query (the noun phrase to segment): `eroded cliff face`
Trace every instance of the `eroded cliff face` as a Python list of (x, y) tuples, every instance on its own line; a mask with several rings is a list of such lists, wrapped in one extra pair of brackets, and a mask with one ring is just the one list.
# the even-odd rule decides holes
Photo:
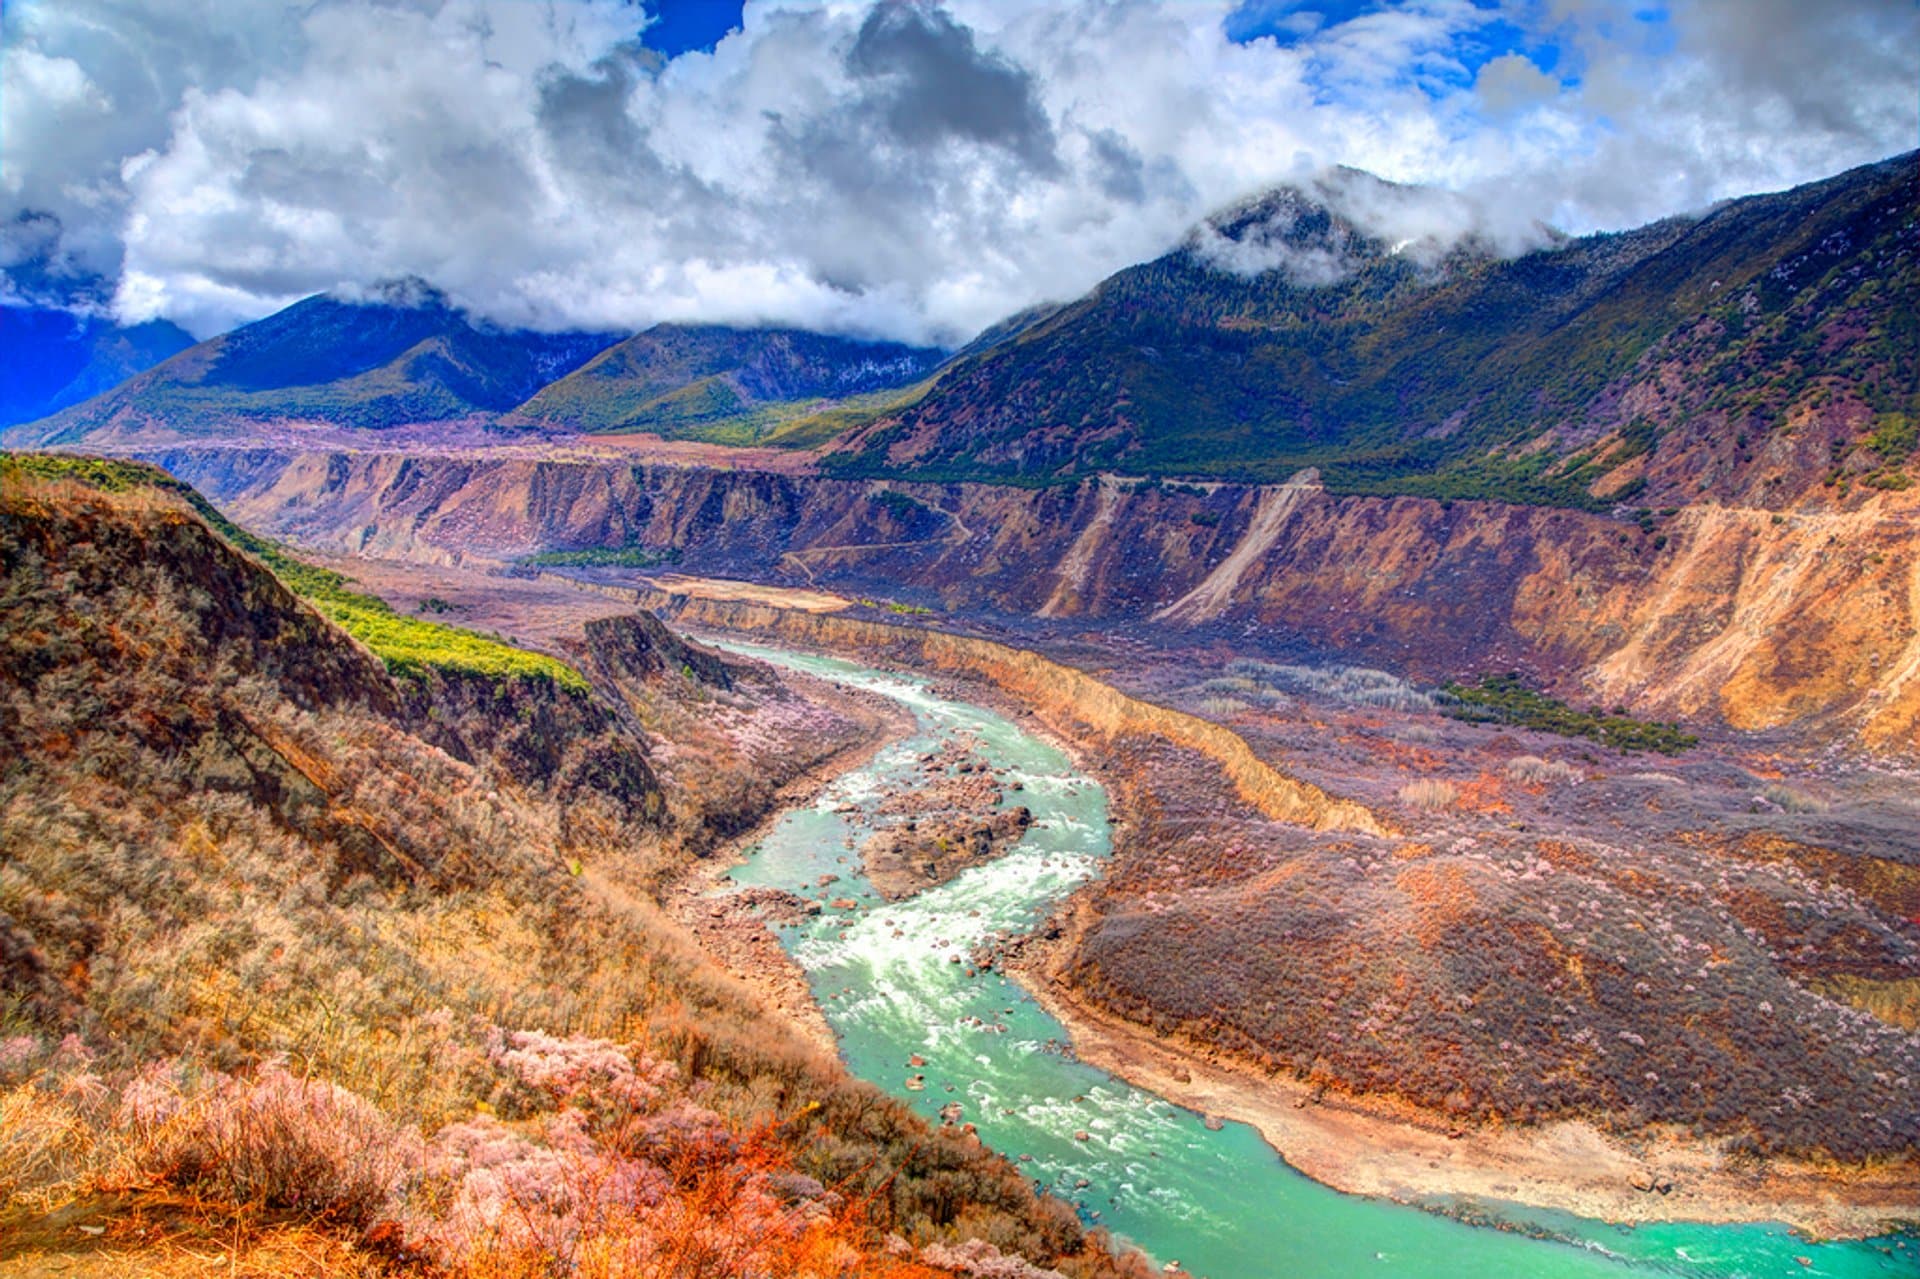
[(1915, 748), (1920, 713), (1920, 494), (1858, 489), (1844, 498), (1823, 489), (1780, 509), (1715, 504), (1604, 515), (1544, 507), (1327, 495), (1308, 472), (1282, 485), (1165, 485), (1109, 478), (1047, 489), (894, 483), (615, 461), (209, 450), (168, 453), (154, 459), (214, 495), (242, 522), (319, 547), (401, 558), (511, 560), (542, 550), (606, 547), (673, 552), (682, 571), (877, 594), (1073, 632), (1091, 623), (1170, 643), (1222, 640), (1245, 652), (1313, 651), (1356, 658), (1426, 680), (1516, 668), (1563, 695), (1628, 705), (1640, 714), (1714, 720), (1742, 729), (1791, 727), (1894, 751)]

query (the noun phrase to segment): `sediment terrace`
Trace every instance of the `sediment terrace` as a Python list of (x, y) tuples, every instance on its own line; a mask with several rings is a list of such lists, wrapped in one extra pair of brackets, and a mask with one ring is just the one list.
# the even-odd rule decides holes
[(1322, 830), (1383, 834), (1384, 827), (1364, 806), (1331, 797), (1318, 787), (1288, 776), (1257, 758), (1240, 737), (1221, 725), (1130, 697), (1083, 672), (1028, 651), (977, 638), (803, 611), (772, 604), (720, 599), (642, 587), (583, 583), (554, 574), (541, 574), (631, 601), (683, 625), (734, 631), (814, 649), (980, 680), (1069, 739), (1109, 747), (1128, 737), (1148, 738), (1207, 758), (1231, 782), (1242, 800), (1271, 820)]

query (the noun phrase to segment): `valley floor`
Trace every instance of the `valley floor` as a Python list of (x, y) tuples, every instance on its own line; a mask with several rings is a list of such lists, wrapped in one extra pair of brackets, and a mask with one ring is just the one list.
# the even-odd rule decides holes
[[(1015, 965), (1026, 986), (1073, 1032), (1075, 1051), (1085, 1060), (1191, 1109), (1251, 1123), (1300, 1171), (1341, 1191), (1440, 1204), (1458, 1196), (1555, 1208), (1606, 1220), (1783, 1221), (1816, 1237), (1866, 1236), (1920, 1217), (1920, 1178), (1912, 1161), (1821, 1166), (1789, 1159), (1739, 1155), (1673, 1127), (1645, 1127), (1623, 1137), (1582, 1122), (1486, 1124), (1371, 1095), (1307, 1084), (1192, 1039), (1145, 1028), (1087, 996), (1070, 971), (1079, 944), (1098, 921), (1083, 894), (1053, 938), (1028, 948)], [(1372, 707), (1317, 707), (1305, 698), (1260, 700), (1244, 691), (1210, 706), (1269, 758), (1339, 794), (1356, 795), (1434, 842), (1447, 835), (1485, 838), (1534, 826), (1571, 839), (1620, 839), (1618, 826), (1677, 835), (1699, 826), (1725, 830), (1730, 840), (1787, 839), (1789, 853), (1835, 832), (1865, 851), (1901, 910), (1916, 888), (1899, 850), (1920, 819), (1886, 797), (1897, 779), (1875, 774), (1815, 773), (1750, 743), (1742, 756), (1718, 747), (1694, 760), (1602, 758), (1568, 744)], [(500, 578), (472, 569), (342, 559), (334, 563), (407, 611), (440, 600), (459, 622), (549, 647), (586, 617), (626, 611), (632, 601), (556, 581)], [(809, 1040), (831, 1048), (831, 1035), (800, 974), (756, 917), (715, 905), (703, 895), (715, 876), (752, 839), (749, 833), (695, 867), (669, 894), (675, 914)], [(1111, 784), (1117, 818), (1131, 828), (1195, 802), (1179, 788), (1192, 779), (1119, 773), (1108, 743), (1068, 741), (1081, 765)], [(1162, 702), (1199, 711), (1210, 661), (1224, 673), (1223, 658), (1173, 663), (1107, 652), (1114, 680)], [(782, 798), (799, 803), (833, 774), (855, 765), (902, 728), (897, 722), (866, 745), (819, 764)], [(1438, 815), (1404, 799), (1406, 782), (1438, 775), (1459, 793)], [(1508, 761), (1542, 762), (1526, 750), (1560, 756), (1566, 776), (1544, 784)], [(968, 681), (968, 698), (1021, 711), (991, 685)], [(1246, 831), (1230, 822), (1220, 825), (1215, 844), (1237, 843)], [(748, 593), (758, 604), (781, 604), (776, 592)], [(1169, 669), (1194, 682), (1170, 686)]]

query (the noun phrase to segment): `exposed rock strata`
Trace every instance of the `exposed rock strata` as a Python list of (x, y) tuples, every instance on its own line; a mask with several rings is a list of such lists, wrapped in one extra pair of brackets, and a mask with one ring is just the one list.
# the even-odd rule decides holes
[[(1046, 489), (851, 481), (754, 471), (583, 461), (225, 449), (169, 451), (157, 460), (213, 494), (244, 522), (321, 547), (442, 562), (473, 555), (508, 560), (550, 547), (625, 546), (678, 550), (683, 571), (904, 596), (943, 609), (1137, 627), (1147, 636), (1229, 639), (1241, 651), (1333, 651), (1425, 679), (1515, 668), (1564, 695), (1600, 698), (1647, 715), (1697, 717), (1748, 730), (1790, 726), (1896, 751), (1914, 748), (1920, 718), (1920, 490), (1835, 495), (1820, 488), (1761, 507), (1703, 503), (1637, 519), (1549, 508), (1405, 498), (1335, 497), (1303, 483), (1280, 502), (1273, 487), (1222, 484), (1176, 488), (1119, 481)], [(884, 492), (910, 497), (928, 514), (918, 535), (902, 539)]]

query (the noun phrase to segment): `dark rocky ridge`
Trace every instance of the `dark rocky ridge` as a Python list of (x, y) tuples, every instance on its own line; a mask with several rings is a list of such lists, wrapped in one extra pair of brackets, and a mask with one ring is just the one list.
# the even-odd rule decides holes
[(656, 682), (670, 673), (683, 671), (706, 685), (723, 690), (734, 688), (735, 671), (722, 657), (703, 646), (689, 642), (670, 630), (653, 613), (642, 611), (635, 614), (589, 622), (585, 629), (586, 651), (594, 672), (613, 682), (629, 680), (647, 683)]

